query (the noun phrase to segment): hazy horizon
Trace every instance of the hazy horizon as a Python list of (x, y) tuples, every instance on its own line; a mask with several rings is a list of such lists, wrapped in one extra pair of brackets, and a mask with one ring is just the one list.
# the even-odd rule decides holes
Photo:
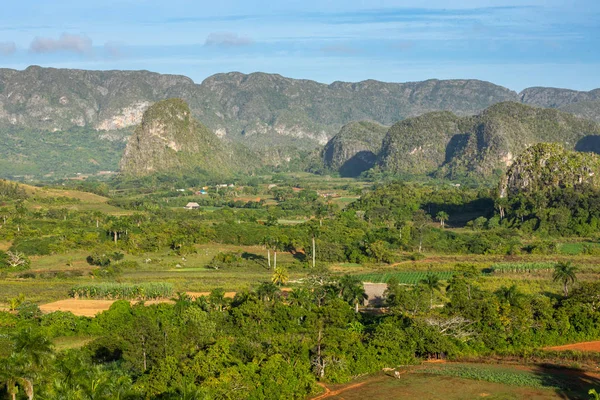
[(405, 82), (432, 79), (476, 79), (488, 81), (517, 91), (534, 86), (547, 86), (580, 90), (589, 90), (600, 87), (600, 54), (597, 50), (600, 44), (600, 4), (589, 0), (578, 0), (568, 4), (558, 1), (532, 0), (526, 3), (513, 0), (494, 0), (454, 2), (432, 1), (425, 8), (417, 1), (344, 2), (335, 0), (325, 3), (314, 1), (284, 3), (227, 1), (209, 5), (186, 0), (163, 2), (138, 0), (77, 2), (62, 0), (40, 5), (33, 0), (24, 1), (5, 5), (0, 21), (0, 67), (23, 69), (30, 65), (97, 70), (148, 70), (161, 73), (186, 75), (198, 83), (210, 75), (232, 71), (277, 73), (287, 77), (329, 83), (336, 81), (356, 82), (371, 79), (388, 82)]

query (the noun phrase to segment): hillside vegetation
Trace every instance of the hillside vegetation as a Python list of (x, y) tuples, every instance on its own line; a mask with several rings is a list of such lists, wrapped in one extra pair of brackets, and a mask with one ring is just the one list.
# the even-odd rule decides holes
[(374, 166), (384, 138), (389, 128), (374, 122), (368, 121), (359, 121), (344, 125), (338, 134), (328, 141), (321, 153), (321, 155), (324, 165), (327, 169), (339, 171), (340, 175), (354, 177)]
[(511, 102), (496, 104), (475, 117), (458, 117), (449, 113), (432, 113), (397, 123), (389, 131), (384, 141), (379, 160), (380, 167), (385, 171), (398, 174), (432, 173), (440, 176), (454, 178), (463, 176), (488, 177), (501, 174), (525, 148), (539, 142), (552, 142), (561, 143), (565, 148), (590, 151), (595, 150), (596, 135), (600, 134), (600, 125), (557, 110), (537, 108)]
[(122, 159), (120, 165), (121, 172), (126, 175), (141, 176), (159, 173), (167, 173), (200, 172), (212, 175), (228, 175), (235, 171), (256, 169), (258, 161), (242, 150), (223, 142), (210, 130), (192, 117), (188, 105), (181, 99), (170, 99), (156, 103), (145, 112), (141, 123), (130, 138)]

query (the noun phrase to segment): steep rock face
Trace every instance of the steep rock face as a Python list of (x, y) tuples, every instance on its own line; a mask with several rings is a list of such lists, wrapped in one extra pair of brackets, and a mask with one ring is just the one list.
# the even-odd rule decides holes
[[(167, 98), (170, 89), (194, 85), (190, 79), (182, 76), (164, 75), (142, 71), (93, 71), (56, 69), (33, 66), (21, 71), (0, 69), (0, 124), (54, 131), (67, 129), (76, 126), (104, 129), (114, 129), (116, 124), (120, 128), (137, 124), (144, 110), (153, 102)], [(111, 125), (111, 121), (120, 115), (124, 116), (122, 122)]]
[(563, 144), (566, 148), (584, 151), (600, 151), (600, 125), (557, 110), (536, 108), (516, 103), (508, 102), (494, 105), (475, 117), (458, 117), (450, 113), (432, 113), (406, 120), (392, 126), (385, 138), (378, 164), (385, 170), (399, 174), (430, 173), (455, 178), (463, 176), (488, 177), (494, 174), (499, 174), (512, 164), (514, 158), (531, 145), (541, 142), (555, 142)]
[(520, 154), (515, 161), (502, 177), (499, 187), (500, 196), (505, 197), (525, 192), (542, 192), (554, 187), (566, 188), (586, 184), (598, 186), (600, 175), (600, 158), (595, 154), (578, 152), (566, 150), (558, 143), (539, 143), (530, 147)]
[(393, 125), (389, 130), (384, 140), (378, 163), (383, 170), (398, 174), (424, 174), (433, 172), (451, 158), (453, 149), (461, 144), (464, 139), (462, 134), (467, 128), (470, 119), (459, 117), (449, 112), (433, 112), (421, 116), (404, 120)]
[(198, 169), (209, 173), (221, 175), (240, 169), (252, 169), (252, 163), (248, 164), (249, 160), (247, 156), (224, 143), (211, 131), (192, 117), (189, 107), (182, 99), (170, 99), (156, 103), (145, 112), (141, 123), (130, 138), (120, 163), (121, 172), (127, 175), (142, 176), (160, 172), (188, 172)]
[(354, 177), (374, 166), (378, 154), (381, 148), (383, 138), (389, 128), (374, 122), (367, 121), (351, 122), (343, 126), (338, 134), (333, 137), (325, 146), (321, 154), (322, 159), (325, 167), (332, 170), (339, 171), (342, 176), (349, 176)]

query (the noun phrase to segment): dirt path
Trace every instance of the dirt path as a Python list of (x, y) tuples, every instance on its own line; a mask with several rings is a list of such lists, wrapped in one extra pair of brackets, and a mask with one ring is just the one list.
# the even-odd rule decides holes
[(312, 400), (319, 400), (328, 398), (334, 396), (336, 396), (344, 392), (352, 390), (358, 388), (367, 384), (374, 383), (381, 381), (387, 378), (387, 376), (383, 377), (378, 377), (370, 379), (338, 389), (333, 391), (324, 384), (320, 382), (316, 383), (325, 389), (325, 393), (322, 394), (316, 397), (312, 398)]

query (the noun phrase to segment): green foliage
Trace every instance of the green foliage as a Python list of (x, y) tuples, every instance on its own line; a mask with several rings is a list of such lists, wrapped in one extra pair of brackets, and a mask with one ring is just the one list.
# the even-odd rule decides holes
[(397, 283), (414, 285), (431, 275), (435, 276), (441, 280), (447, 281), (451, 279), (454, 273), (453, 271), (433, 271), (429, 272), (423, 271), (399, 271), (401, 272), (378, 273), (370, 273), (358, 275), (357, 278), (364, 282), (382, 283), (386, 283), (393, 279), (395, 279)]
[[(221, 177), (231, 176), (233, 172), (256, 170), (260, 165), (260, 160), (239, 144), (235, 145), (221, 141), (209, 128), (192, 118), (188, 104), (180, 99), (169, 99), (155, 103), (145, 112), (141, 123), (130, 138), (126, 150), (120, 163), (121, 172), (128, 176), (138, 177), (161, 173), (170, 173), (176, 175), (199, 172), (207, 176)], [(169, 142), (170, 146), (165, 146), (165, 140)]]

